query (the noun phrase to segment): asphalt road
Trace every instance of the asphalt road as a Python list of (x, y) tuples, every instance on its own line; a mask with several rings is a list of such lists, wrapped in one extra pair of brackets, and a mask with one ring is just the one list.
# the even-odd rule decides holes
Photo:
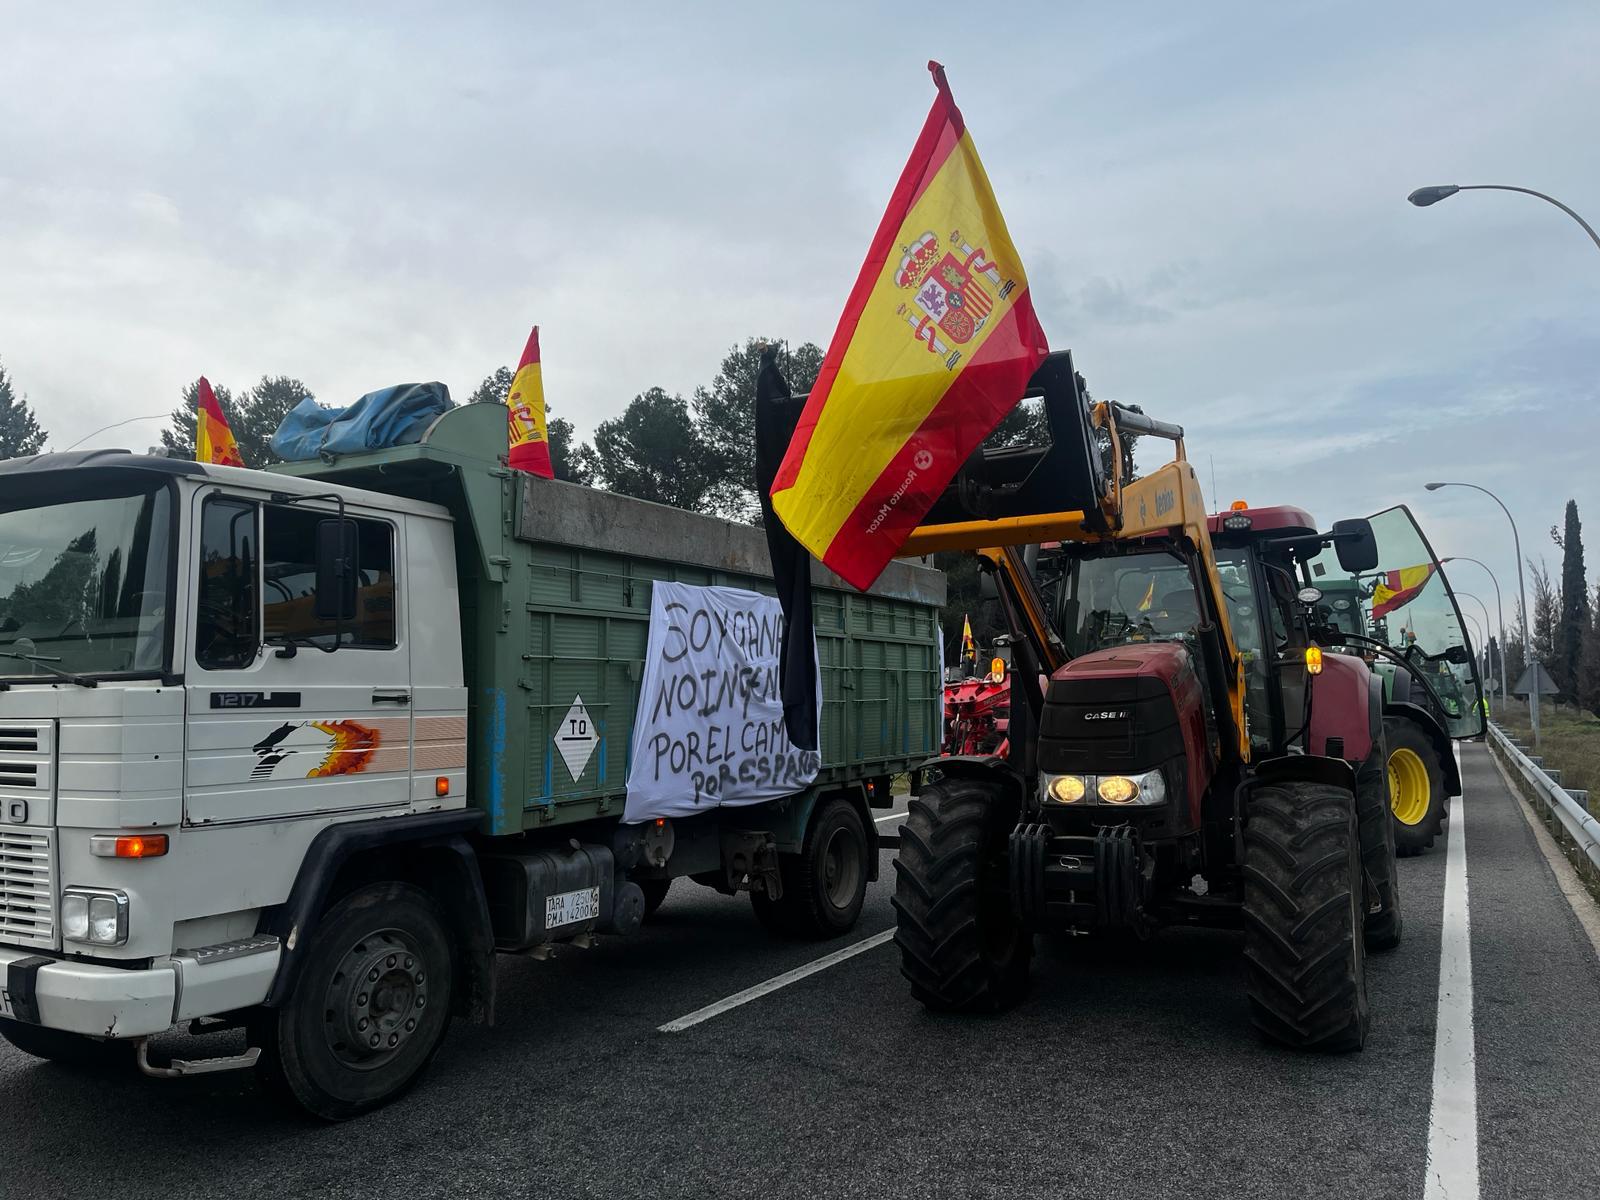
[[(346, 1126), (315, 1127), (279, 1114), (242, 1074), (170, 1082), (86, 1076), (0, 1048), (0, 1095), (6, 1116), (0, 1194), (19, 1197), (260, 1196), (834, 1197), (851, 1196), (1423, 1197), (1432, 1098), (1445, 862), (1443, 847), (1401, 864), (1407, 937), (1397, 952), (1368, 960), (1373, 1033), (1363, 1054), (1312, 1058), (1263, 1045), (1247, 1023), (1237, 934), (1171, 930), (1142, 945), (1041, 944), (1028, 1000), (997, 1019), (931, 1017), (909, 998), (892, 945), (881, 945), (675, 1035), (656, 1027), (892, 925), (888, 855), (858, 931), (844, 943), (820, 946), (769, 941), (745, 904), (681, 882), (645, 934), (546, 962), (502, 960), (497, 1028), (457, 1025), (429, 1076), (397, 1105)], [(1479, 1176), (1482, 1196), (1600, 1196), (1600, 964), (1482, 746), (1465, 746), (1466, 796), (1450, 827), (1465, 830), (1470, 903)]]

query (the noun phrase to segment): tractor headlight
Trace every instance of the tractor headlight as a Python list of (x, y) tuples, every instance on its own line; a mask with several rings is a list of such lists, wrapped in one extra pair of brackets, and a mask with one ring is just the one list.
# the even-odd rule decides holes
[(68, 887), (62, 892), (61, 914), (63, 935), (66, 940), (96, 945), (114, 946), (125, 944), (128, 936), (128, 898), (126, 893), (111, 889), (80, 887)]
[(1136, 774), (1076, 775), (1041, 774), (1041, 797), (1046, 803), (1063, 804), (1077, 803), (1092, 795), (1090, 802), (1117, 806), (1162, 804), (1166, 799), (1166, 787), (1163, 773), (1158, 769)]
[(1088, 785), (1085, 777), (1076, 775), (1044, 775), (1043, 780), (1044, 799), (1059, 804), (1070, 804), (1081, 800), (1087, 791)]

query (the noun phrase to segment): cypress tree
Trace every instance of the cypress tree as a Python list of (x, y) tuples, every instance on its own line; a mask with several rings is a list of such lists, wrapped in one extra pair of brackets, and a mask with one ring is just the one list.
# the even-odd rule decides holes
[(1589, 601), (1584, 562), (1580, 520), (1575, 500), (1568, 500), (1565, 512), (1565, 526), (1561, 541), (1563, 553), (1560, 593), (1560, 607), (1555, 670), (1558, 682), (1569, 698), (1577, 699), (1584, 641), (1590, 625)]

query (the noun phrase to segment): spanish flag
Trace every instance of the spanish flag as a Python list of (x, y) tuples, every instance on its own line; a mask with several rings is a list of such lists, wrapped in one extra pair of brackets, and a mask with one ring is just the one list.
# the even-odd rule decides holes
[(509, 466), (546, 478), (554, 477), (548, 442), (538, 339), (538, 326), (534, 326), (526, 344), (508, 395)]
[(201, 376), (198, 381), (198, 399), (196, 417), (195, 461), (213, 464), (241, 467), (245, 465), (230, 426), (207, 379)]
[(867, 589), (890, 561), (968, 456), (1017, 402), (1049, 347), (1033, 310), (1023, 268), (940, 64), (929, 63), (938, 93), (871, 245), (771, 491), (774, 510), (792, 533), (831, 569), (857, 588)]
[(1388, 571), (1376, 585), (1373, 594), (1372, 618), (1377, 619), (1383, 617), (1408, 603), (1422, 591), (1437, 569), (1433, 563)]
[(976, 646), (973, 636), (969, 617), (964, 614), (961, 650), (962, 658), (970, 658), (975, 666), (977, 654)]

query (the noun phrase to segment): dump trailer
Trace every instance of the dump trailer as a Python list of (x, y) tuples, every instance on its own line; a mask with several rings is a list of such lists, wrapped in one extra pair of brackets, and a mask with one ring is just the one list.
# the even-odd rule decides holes
[[(717, 774), (810, 778), (759, 804), (719, 806), (708, 782), (693, 810), (674, 818), (626, 821), (633, 730), (662, 700), (640, 695), (652, 651), (652, 596), (659, 583), (771, 593), (765, 540), (757, 529), (506, 469), (506, 409), (483, 403), (445, 412), (419, 443), (259, 472), (114, 451), (44, 455), (0, 464), (0, 1035), (36, 1056), (108, 1065), (125, 1058), (156, 1077), (253, 1066), (274, 1092), (322, 1119), (351, 1117), (410, 1086), (439, 1047), (451, 1016), (492, 1019), (496, 954), (546, 955), (633, 933), (681, 875), (725, 893), (748, 893), (761, 920), (788, 935), (834, 936), (853, 926), (880, 856), (871, 808), (889, 805), (889, 779), (938, 753), (940, 572), (901, 563), (866, 595), (813, 568), (814, 621), (820, 672), (820, 746), (799, 771), (778, 730), (744, 727), (749, 746), (708, 702), (683, 741)], [(224, 1059), (160, 1061), (148, 1047), (154, 1034), (243, 1027), (247, 1050)]]

